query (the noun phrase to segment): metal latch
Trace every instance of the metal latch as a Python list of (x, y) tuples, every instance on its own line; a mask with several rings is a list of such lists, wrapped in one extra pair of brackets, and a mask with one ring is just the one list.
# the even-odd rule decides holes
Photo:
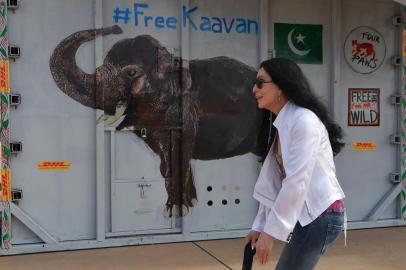
[(10, 142), (10, 150), (11, 154), (18, 154), (22, 152), (22, 142)]
[(9, 46), (8, 49), (9, 58), (14, 60), (20, 57), (21, 56), (21, 52), (20, 47), (16, 46)]
[(146, 128), (142, 128), (141, 131), (141, 136), (143, 139), (147, 138), (147, 129)]
[(10, 94), (9, 97), (10, 102), (10, 106), (17, 106), (21, 104), (21, 95), (19, 94)]
[(395, 134), (394, 134), (390, 136), (390, 142), (393, 144), (399, 144), (400, 146), (401, 142), (401, 137), (399, 135)]
[(145, 192), (144, 188), (148, 188), (151, 187), (151, 184), (143, 183), (142, 184), (138, 184), (138, 186), (140, 189), (140, 197), (143, 199), (145, 196)]
[(390, 181), (395, 184), (401, 183), (400, 182), (401, 180), (400, 173), (390, 173)]
[(398, 67), (402, 65), (402, 57), (400, 56), (394, 56), (391, 58), (391, 62), (393, 66)]
[(18, 9), (19, 5), (19, 1), (17, 0), (7, 0), (7, 8), (13, 11), (17, 9)]
[(394, 105), (401, 105), (402, 97), (402, 95), (392, 95), (391, 98), (391, 104)]
[(405, 22), (405, 21), (402, 16), (395, 16), (393, 17), (392, 18), (392, 24), (395, 26), (400, 26), (406, 23)]
[(11, 201), (16, 202), (16, 201), (20, 201), (23, 197), (23, 194), (22, 189), (12, 189), (11, 192)]

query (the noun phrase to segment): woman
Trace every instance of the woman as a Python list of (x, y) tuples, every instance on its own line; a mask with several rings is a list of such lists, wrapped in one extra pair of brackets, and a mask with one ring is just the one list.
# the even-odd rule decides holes
[(333, 156), (339, 152), (344, 145), (341, 141), (342, 137), (342, 130), (329, 116), (326, 108), (322, 103), (312, 92), (306, 78), (297, 64), (290, 60), (274, 58), (261, 63), (253, 89), (259, 108), (267, 110), (272, 113), (274, 121), (269, 142), (271, 146), (268, 151), (254, 190), (254, 198), (259, 201), (259, 210), (252, 227), (252, 231), (247, 235), (246, 240), (255, 246), (257, 257), (262, 265), (269, 260), (275, 238), (287, 243), (278, 262), (276, 269), (281, 270), (287, 269), (302, 270), (313, 269), (326, 249), (335, 241), (342, 231), (344, 222), (344, 211), (343, 200), (345, 196), (336, 177)]

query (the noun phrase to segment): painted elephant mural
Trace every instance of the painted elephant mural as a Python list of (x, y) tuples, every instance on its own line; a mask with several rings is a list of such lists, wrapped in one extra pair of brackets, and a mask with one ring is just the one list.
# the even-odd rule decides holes
[[(114, 122), (121, 117), (122, 121), (116, 129), (131, 128), (136, 135), (143, 138), (145, 142), (161, 159), (160, 171), (165, 180), (168, 197), (166, 207), (168, 216), (179, 213), (186, 215), (191, 207), (197, 203), (197, 196), (190, 164), (190, 159), (207, 160), (227, 158), (251, 152), (259, 156), (263, 155), (267, 142), (262, 138), (266, 138), (263, 133), (269, 130), (269, 121), (264, 112), (257, 109), (256, 101), (252, 93), (252, 82), (256, 75), (256, 71), (245, 64), (228, 57), (220, 57), (198, 60), (182, 61), (181, 69), (173, 64), (173, 56), (153, 37), (146, 35), (121, 40), (114, 44), (105, 57), (104, 64), (96, 68), (95, 74), (87, 74), (76, 64), (75, 55), (80, 46), (100, 35), (120, 34), (123, 30), (118, 26), (80, 31), (67, 37), (58, 44), (50, 57), (50, 69), (57, 86), (71, 98), (88, 107), (104, 110), (105, 114), (98, 121)], [(179, 148), (171, 142), (173, 136), (179, 139)], [(175, 166), (174, 159), (179, 160)]]

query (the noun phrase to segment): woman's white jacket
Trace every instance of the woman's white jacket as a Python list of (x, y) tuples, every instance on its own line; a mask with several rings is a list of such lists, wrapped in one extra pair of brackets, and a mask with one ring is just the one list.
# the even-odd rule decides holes
[(310, 223), (326, 210), (334, 201), (345, 198), (336, 176), (332, 150), (327, 130), (322, 122), (312, 111), (296, 105), (292, 102), (288, 102), (277, 115), (274, 124), (278, 131), (281, 146), (282, 158), (286, 176), (282, 180), (275, 159), (275, 145), (273, 144), (264, 162), (254, 189), (254, 198), (260, 203), (259, 210), (252, 227), (253, 230), (262, 231), (284, 242), (289, 242), (290, 236), (297, 222), (304, 226)]

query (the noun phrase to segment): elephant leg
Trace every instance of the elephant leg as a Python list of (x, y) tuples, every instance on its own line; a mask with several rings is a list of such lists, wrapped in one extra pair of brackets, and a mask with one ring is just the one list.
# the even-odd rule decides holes
[[(171, 217), (173, 215), (179, 215), (179, 209), (181, 202), (180, 189), (178, 188), (179, 184), (177, 184), (179, 177), (175, 177), (179, 174), (179, 164), (174, 166), (173, 162), (175, 162), (173, 153), (174, 151), (172, 150), (173, 146), (171, 140), (170, 132), (166, 130), (167, 131), (158, 130), (154, 130), (147, 133), (147, 138), (146, 136), (145, 141), (150, 148), (160, 157), (160, 171), (162, 176), (165, 180), (165, 186), (168, 196), (165, 209), (163, 214), (167, 217)], [(136, 134), (141, 137), (141, 135), (137, 130)]]
[(189, 210), (189, 207), (194, 207), (197, 203), (197, 194), (192, 170), (190, 165), (190, 161), (193, 157), (193, 153), (196, 141), (196, 136), (198, 128), (198, 103), (194, 101), (199, 99), (191, 93), (186, 93), (188, 94), (184, 94), (182, 101), (182, 109), (183, 107), (182, 116), (183, 120), (182, 137), (182, 181), (183, 179), (182, 188), (182, 213), (184, 216), (188, 214)]
[(179, 180), (179, 164), (173, 165), (173, 160), (174, 156), (169, 149), (164, 149), (169, 151), (164, 151), (160, 152), (161, 163), (160, 168), (162, 176), (165, 178), (165, 186), (167, 193), (168, 197), (165, 206), (164, 216), (168, 217), (177, 216), (179, 215), (179, 208), (181, 204), (181, 195)]
[(174, 216), (180, 216), (180, 208), (182, 204), (182, 187), (181, 183), (180, 156), (180, 136), (179, 132), (171, 132), (167, 138), (170, 139), (170, 150), (162, 152), (168, 157), (161, 157), (161, 171), (164, 176), (163, 171), (169, 168), (169, 174), (165, 176), (165, 181), (166, 189), (168, 194), (168, 198), (166, 204), (165, 216), (169, 217)]

